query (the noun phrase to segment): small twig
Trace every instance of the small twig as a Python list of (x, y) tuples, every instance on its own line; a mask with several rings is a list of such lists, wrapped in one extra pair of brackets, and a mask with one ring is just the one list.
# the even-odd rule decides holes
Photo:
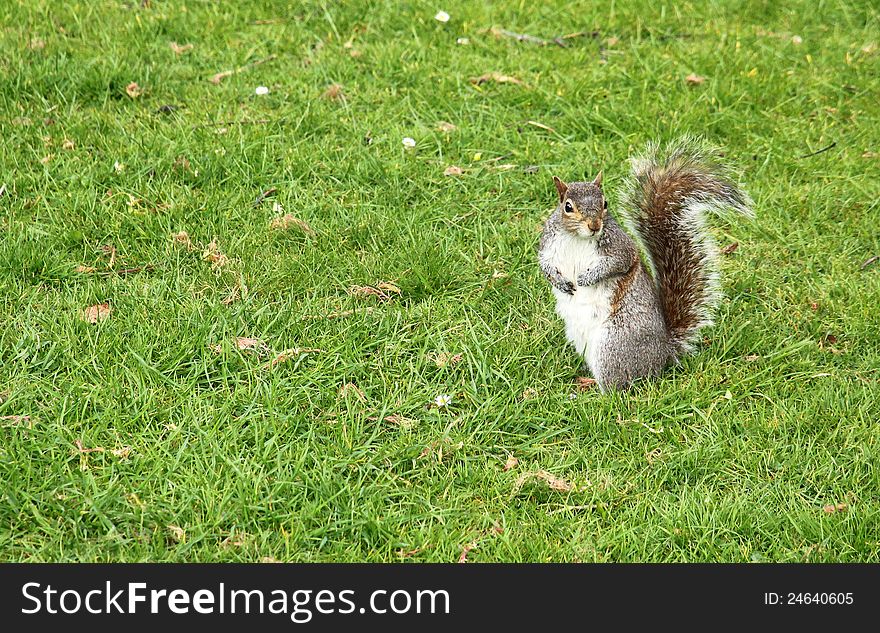
[(866, 260), (860, 267), (860, 270), (864, 270), (869, 266), (874, 263), (878, 261), (880, 261), (880, 255), (875, 255)]
[(834, 148), (837, 144), (836, 140), (829, 145), (811, 153), (806, 154), (798, 157), (799, 159), (803, 159), (811, 157), (820, 154)]
[(530, 120), (525, 122), (526, 124), (545, 130), (552, 133), (556, 133), (556, 130), (553, 128), (536, 121)]
[(522, 34), (503, 29), (499, 29), (495, 32), (501, 36), (513, 38), (518, 41), (533, 43), (542, 46), (546, 46), (555, 43), (563, 47), (567, 46), (566, 44), (554, 41), (552, 42), (548, 40), (527, 34)]
[(253, 68), (267, 62), (274, 60), (278, 55), (273, 54), (265, 58), (260, 59), (240, 67), (236, 69), (218, 72), (208, 80), (212, 82), (210, 83), (218, 84), (225, 78), (230, 76)]
[(250, 69), (273, 60), (278, 56), (276, 54), (272, 54), (265, 58), (257, 60), (244, 66), (239, 68), (237, 72), (241, 72), (241, 71)]
[(260, 193), (260, 194), (256, 199), (253, 205), (254, 208), (256, 208), (264, 202), (266, 198), (274, 194), (277, 190), (274, 186)]
[(600, 33), (597, 29), (591, 32), (578, 32), (567, 34), (554, 38), (554, 43), (564, 47), (568, 46), (567, 40), (584, 37), (589, 37), (594, 40), (600, 38)]
[(565, 49), (569, 45), (567, 40), (588, 36), (596, 39), (599, 35), (599, 31), (587, 32), (578, 32), (561, 35), (549, 40), (528, 34), (518, 33), (504, 29), (493, 28), (490, 30), (494, 35), (512, 38), (521, 42), (527, 42), (542, 46), (556, 45)]
[(235, 125), (261, 125), (270, 123), (283, 122), (287, 119), (283, 118), (280, 118), (273, 120), (268, 119), (246, 120), (214, 121), (195, 125), (192, 127), (195, 129), (206, 127), (219, 127)]

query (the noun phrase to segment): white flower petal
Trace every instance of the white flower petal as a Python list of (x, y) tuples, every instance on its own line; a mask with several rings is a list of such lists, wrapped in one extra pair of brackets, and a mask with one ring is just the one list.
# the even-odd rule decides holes
[(446, 407), (450, 405), (452, 401), (452, 397), (447, 394), (442, 394), (435, 397), (434, 404), (439, 408)]
[(441, 10), (434, 16), (437, 21), (444, 23), (448, 22), (450, 19), (450, 15), (446, 12)]
[(407, 137), (402, 138), (402, 143), (405, 147), (409, 148), (413, 148), (416, 146), (416, 142), (413, 138)]
[(258, 86), (255, 90), (255, 94), (259, 96), (265, 95), (269, 93), (269, 91), (268, 87), (264, 86)]

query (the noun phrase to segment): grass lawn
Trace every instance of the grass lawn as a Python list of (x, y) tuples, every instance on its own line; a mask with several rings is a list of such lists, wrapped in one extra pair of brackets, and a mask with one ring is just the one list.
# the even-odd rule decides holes
[[(880, 262), (862, 264), (880, 252), (880, 8), (870, 1), (557, 3), (299, 2), (39, 2), (6, 0), (0, 4), (0, 186), (0, 559), (10, 561), (458, 561), (630, 561), (880, 561)], [(539, 225), (555, 204), (554, 173), (570, 181), (603, 169), (612, 213), (632, 154), (650, 139), (668, 139), (690, 131), (723, 146), (755, 201), (756, 219), (713, 223), (719, 245), (740, 244), (722, 260), (725, 300), (699, 351), (657, 380), (620, 395), (576, 388), (580, 359), (568, 348), (534, 255)], [(545, 38), (587, 32), (547, 47), (499, 34), (498, 28)], [(453, 398), (446, 408), (431, 405), (443, 393)]]

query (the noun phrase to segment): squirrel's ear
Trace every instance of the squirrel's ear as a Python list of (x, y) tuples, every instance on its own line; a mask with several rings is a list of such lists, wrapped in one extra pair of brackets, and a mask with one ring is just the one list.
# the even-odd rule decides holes
[(566, 184), (556, 176), (553, 176), (553, 180), (557, 190), (559, 197), (559, 201), (562, 202), (564, 198), (568, 188)]
[(592, 182), (592, 184), (599, 188), (601, 188), (602, 180), (603, 175), (601, 169)]

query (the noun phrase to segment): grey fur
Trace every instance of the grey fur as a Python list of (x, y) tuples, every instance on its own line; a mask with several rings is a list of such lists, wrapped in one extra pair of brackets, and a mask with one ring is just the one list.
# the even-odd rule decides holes
[[(724, 170), (696, 140), (687, 138), (667, 146), (664, 158), (655, 145), (650, 146), (646, 158), (633, 161), (633, 176), (629, 188), (627, 220), (639, 239), (637, 244), (607, 212), (600, 184), (594, 181), (558, 185), (560, 202), (545, 224), (538, 248), (541, 268), (553, 287), (565, 294), (557, 297), (557, 310), (566, 324), (566, 334), (584, 360), (602, 390), (625, 389), (638, 379), (658, 376), (667, 365), (689, 350), (698, 330), (711, 322), (711, 314), (717, 299), (717, 252), (701, 218), (706, 211), (729, 208), (748, 213), (749, 198), (725, 176)], [(679, 301), (669, 301), (668, 291), (685, 289)], [(657, 234), (658, 226), (675, 234), (666, 238)], [(657, 279), (655, 263), (662, 262), (663, 279)], [(562, 272), (572, 271), (576, 287)], [(639, 255), (641, 245), (648, 262), (646, 267)], [(678, 329), (670, 328), (666, 323), (678, 323)], [(687, 270), (674, 268), (681, 261)]]
[(542, 272), (553, 287), (567, 294), (572, 295), (575, 291), (575, 284), (571, 281), (566, 279), (559, 270), (558, 268), (547, 265), (542, 265), (541, 270)]

